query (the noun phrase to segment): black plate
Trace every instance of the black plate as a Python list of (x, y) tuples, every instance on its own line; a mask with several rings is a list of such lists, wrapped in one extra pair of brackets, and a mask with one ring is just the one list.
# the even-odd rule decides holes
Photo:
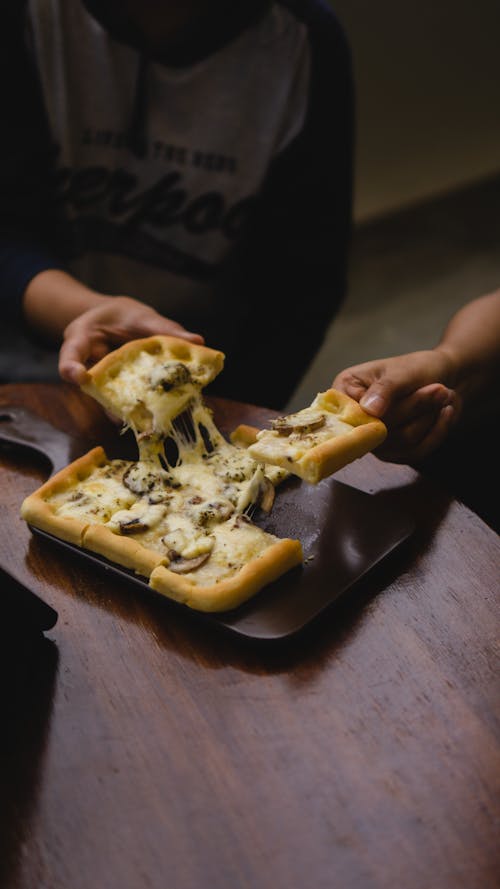
[[(281, 485), (271, 514), (254, 516), (254, 521), (265, 530), (280, 537), (300, 538), (303, 546), (305, 562), (268, 586), (246, 603), (234, 610), (203, 615), (209, 621), (243, 636), (263, 640), (276, 640), (291, 636), (303, 629), (325, 609), (333, 603), (412, 533), (413, 525), (409, 519), (370, 495), (329, 478), (314, 487), (293, 478)], [(34, 532), (73, 552), (115, 576), (151, 594), (157, 595), (145, 580), (97, 555), (33, 528)], [(167, 606), (175, 606), (198, 617), (198, 613), (162, 596)]]

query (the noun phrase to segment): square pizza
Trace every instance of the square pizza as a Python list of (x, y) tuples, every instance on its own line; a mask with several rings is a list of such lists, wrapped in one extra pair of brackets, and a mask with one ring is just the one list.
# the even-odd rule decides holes
[[(291, 471), (315, 482), (338, 464), (331, 454), (331, 439), (352, 438), (341, 459), (353, 459), (379, 439), (375, 436), (352, 437), (353, 428), (368, 428), (370, 419), (362, 422), (351, 399), (342, 403), (342, 411), (332, 410), (333, 396), (324, 393), (307, 411), (276, 420), (272, 429), (261, 433), (249, 427), (240, 427), (230, 442), (219, 432), (201, 390), (221, 371), (225, 357), (221, 352), (174, 337), (156, 336), (129, 342), (105, 357), (89, 371), (81, 387), (134, 433), (137, 443), (137, 460), (113, 460), (98, 446), (56, 474), (23, 502), (21, 515), (29, 524), (142, 575), (154, 590), (199, 611), (224, 611), (236, 607), (303, 560), (301, 541), (279, 538), (264, 531), (251, 519), (256, 509), (272, 510), (276, 487)], [(320, 464), (320, 471), (305, 470), (304, 454), (308, 451), (315, 455), (311, 465)], [(269, 432), (273, 446), (266, 444)]]

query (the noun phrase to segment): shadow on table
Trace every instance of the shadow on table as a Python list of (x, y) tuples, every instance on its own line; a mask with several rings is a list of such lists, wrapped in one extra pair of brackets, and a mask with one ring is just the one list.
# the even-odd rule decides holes
[(37, 805), (43, 760), (49, 731), (58, 658), (58, 648), (38, 632), (3, 638), (0, 662), (2, 667), (0, 686), (2, 717), (2, 728), (0, 746), (0, 781), (1, 785), (0, 832), (0, 885), (6, 889), (17, 884), (16, 875), (21, 864), (23, 848), (29, 834), (32, 817)]

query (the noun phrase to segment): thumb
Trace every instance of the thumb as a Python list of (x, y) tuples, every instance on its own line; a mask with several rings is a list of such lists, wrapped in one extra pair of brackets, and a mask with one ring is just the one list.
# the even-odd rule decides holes
[(389, 410), (396, 398), (398, 391), (398, 385), (386, 377), (372, 382), (359, 401), (360, 406), (368, 413), (379, 418), (383, 417)]

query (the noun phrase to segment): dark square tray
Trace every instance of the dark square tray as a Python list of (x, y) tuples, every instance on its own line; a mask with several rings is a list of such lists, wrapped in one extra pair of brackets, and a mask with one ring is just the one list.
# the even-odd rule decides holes
[[(275, 640), (292, 636), (304, 628), (408, 537), (413, 532), (413, 522), (399, 512), (382, 504), (374, 497), (330, 478), (313, 487), (296, 479), (289, 479), (280, 486), (271, 515), (260, 513), (253, 520), (263, 529), (280, 537), (300, 538), (303, 546), (305, 562), (271, 584), (246, 603), (232, 611), (202, 614), (206, 620), (240, 635), (259, 640)], [(145, 580), (97, 555), (33, 528), (33, 532), (52, 541), (119, 579), (133, 584), (142, 591), (157, 596)], [(201, 614), (162, 596), (167, 607), (171, 606), (197, 616)]]

